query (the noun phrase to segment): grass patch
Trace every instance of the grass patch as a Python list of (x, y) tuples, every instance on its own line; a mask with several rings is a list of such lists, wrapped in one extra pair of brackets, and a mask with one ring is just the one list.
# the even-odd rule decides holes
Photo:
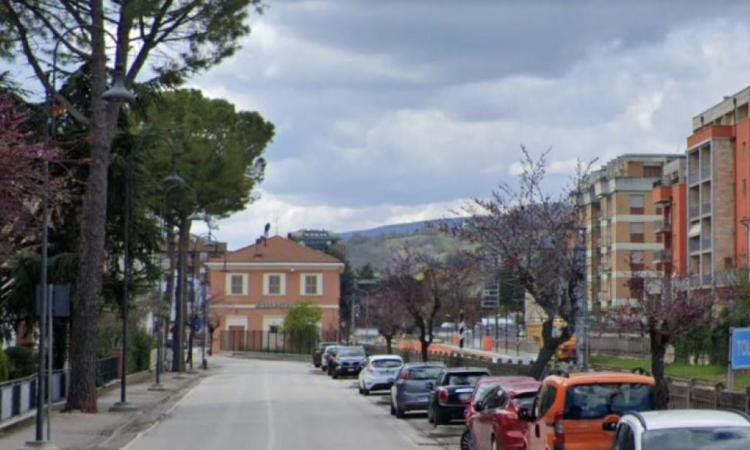
[[(677, 362), (666, 366), (666, 370), (667, 376), (677, 379), (689, 379), (694, 378), (698, 383), (703, 384), (714, 385), (719, 382), (726, 384), (727, 367), (714, 365), (702, 366), (691, 365)], [(634, 359), (611, 356), (591, 356), (591, 363), (598, 369), (624, 370), (628, 371), (638, 368), (651, 369), (650, 359)], [(735, 391), (743, 391), (750, 386), (750, 376), (745, 370), (735, 374)]]

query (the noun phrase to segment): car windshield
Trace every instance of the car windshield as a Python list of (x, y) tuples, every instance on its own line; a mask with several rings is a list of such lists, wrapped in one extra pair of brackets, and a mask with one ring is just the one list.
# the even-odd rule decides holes
[(513, 401), (518, 409), (525, 409), (529, 411), (531, 410), (536, 395), (535, 391), (530, 393), (526, 393), (522, 394), (516, 396)]
[(435, 380), (440, 373), (442, 369), (441, 367), (428, 367), (417, 367), (409, 369), (410, 379), (415, 380)]
[(473, 372), (471, 373), (467, 373), (449, 374), (447, 380), (447, 385), (452, 386), (474, 386), (480, 378), (488, 375), (483, 372)]
[(334, 354), (337, 352), (338, 348), (339, 347), (330, 347), (330, 346), (326, 348), (325, 353), (330, 354)]
[(382, 368), (384, 369), (401, 367), (402, 363), (400, 360), (395, 359), (380, 359), (372, 362), (372, 366), (376, 368)]
[(710, 428), (697, 428), (667, 429), (646, 431), (643, 436), (643, 450), (650, 450), (742, 450), (750, 449), (750, 427), (714, 427)]
[(564, 420), (601, 419), (608, 415), (622, 415), (627, 412), (636, 411), (648, 411), (654, 409), (654, 403), (653, 386), (641, 384), (595, 384), (593, 385), (581, 385), (570, 388), (567, 392), (564, 413)]
[(358, 348), (343, 348), (338, 351), (338, 352), (337, 356), (346, 357), (364, 357), (365, 353), (364, 349)]
[(483, 383), (478, 386), (474, 394), (474, 400), (484, 400), (487, 393), (489, 393), (492, 389), (497, 387), (499, 383)]

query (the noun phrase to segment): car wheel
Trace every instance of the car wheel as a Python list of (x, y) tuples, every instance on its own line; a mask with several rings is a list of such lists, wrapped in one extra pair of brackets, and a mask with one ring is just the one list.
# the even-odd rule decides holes
[(472, 450), (471, 435), (470, 431), (467, 427), (463, 433), (461, 437), (460, 446), (461, 450)]
[(364, 392), (361, 386), (359, 386), (358, 389), (359, 394), (362, 395), (364, 394)]
[(364, 388), (363, 389), (363, 393), (365, 396), (369, 396), (370, 392), (368, 389)]
[(431, 404), (428, 408), (427, 413), (427, 417), (428, 423), (432, 424), (434, 423), (432, 407)]
[(447, 422), (442, 411), (438, 409), (436, 409), (433, 414), (433, 422), (435, 426), (442, 425), (446, 424)]
[(397, 415), (396, 414), (396, 408), (394, 406), (392, 402), (390, 402), (390, 414), (393, 416)]
[(335, 371), (334, 370), (331, 376), (333, 379), (337, 379), (338, 377), (338, 373)]
[(395, 412), (396, 417), (400, 419), (403, 419), (405, 416), (405, 411), (400, 408), (397, 405)]

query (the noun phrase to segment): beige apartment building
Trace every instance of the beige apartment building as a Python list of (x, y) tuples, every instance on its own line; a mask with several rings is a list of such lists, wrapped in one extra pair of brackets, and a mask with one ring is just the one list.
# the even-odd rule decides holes
[(629, 282), (634, 271), (644, 276), (656, 276), (655, 261), (657, 255), (663, 248), (663, 235), (656, 232), (662, 219), (661, 209), (650, 200), (654, 185), (662, 176), (662, 168), (666, 163), (684, 156), (677, 154), (625, 154), (610, 161), (589, 176), (587, 190), (580, 199), (582, 220), (587, 236), (587, 299), (592, 312), (623, 304), (632, 298)]

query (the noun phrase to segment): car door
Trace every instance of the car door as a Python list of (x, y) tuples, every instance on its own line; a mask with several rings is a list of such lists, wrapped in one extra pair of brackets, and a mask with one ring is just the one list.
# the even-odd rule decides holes
[(493, 427), (497, 418), (497, 409), (502, 406), (503, 399), (507, 397), (505, 393), (499, 386), (489, 391), (484, 397), (482, 401), (484, 407), (478, 416), (477, 421), (478, 426), (477, 441), (479, 444), (475, 449), (489, 450), (491, 447), (491, 438)]
[(529, 443), (528, 450), (547, 450), (548, 437), (550, 430), (554, 436), (553, 425), (548, 425), (548, 421), (547, 414), (554, 403), (557, 392), (556, 386), (550, 384), (546, 384), (541, 388), (534, 405), (534, 416), (535, 420), (531, 422), (528, 437)]

